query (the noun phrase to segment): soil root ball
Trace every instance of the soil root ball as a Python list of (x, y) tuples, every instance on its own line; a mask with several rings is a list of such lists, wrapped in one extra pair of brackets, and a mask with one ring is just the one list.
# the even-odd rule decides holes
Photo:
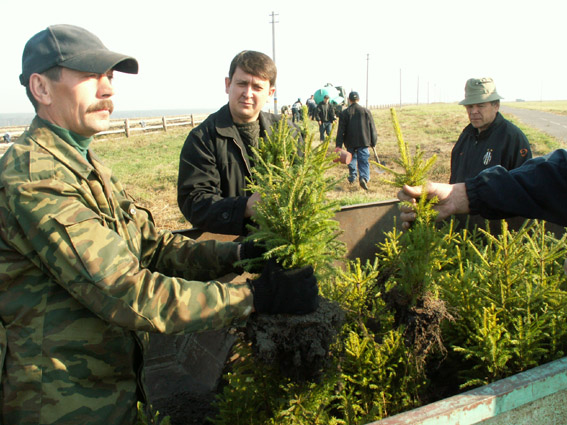
[(427, 358), (432, 351), (436, 350), (442, 355), (446, 355), (446, 349), (442, 340), (441, 325), (444, 320), (454, 320), (451, 314), (449, 313), (443, 300), (437, 299), (429, 295), (420, 300), (423, 301), (410, 309), (406, 317), (406, 330), (405, 334), (408, 345), (413, 347), (414, 355), (418, 363), (423, 366)]
[(307, 380), (315, 378), (323, 371), (329, 359), (329, 347), (334, 340), (344, 322), (344, 313), (337, 304), (320, 296), (318, 309), (313, 313), (305, 315), (254, 315), (249, 318), (246, 328), (246, 337), (252, 344), (253, 352), (256, 359), (264, 363), (277, 366), (282, 374), (296, 380)]

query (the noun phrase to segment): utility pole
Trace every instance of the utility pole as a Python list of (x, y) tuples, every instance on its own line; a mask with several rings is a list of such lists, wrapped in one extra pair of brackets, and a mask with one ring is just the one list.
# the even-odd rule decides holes
[[(273, 58), (274, 64), (276, 61), (276, 57), (275, 38), (275, 24), (279, 22), (280, 21), (276, 21), (276, 16), (278, 16), (278, 14), (277, 14), (272, 11), (271, 15), (272, 21), (270, 22), (272, 25), (272, 36)], [(273, 113), (277, 114), (278, 113), (277, 100), (277, 90), (275, 86), (274, 87), (274, 109)]]
[(402, 107), (402, 70), (400, 67), (399, 74), (400, 92), (400, 110)]
[(366, 82), (366, 107), (368, 110), (368, 89), (369, 71), (369, 54), (367, 54), (367, 65)]
[(419, 75), (417, 78), (417, 105), (419, 105), (419, 85), (420, 87)]

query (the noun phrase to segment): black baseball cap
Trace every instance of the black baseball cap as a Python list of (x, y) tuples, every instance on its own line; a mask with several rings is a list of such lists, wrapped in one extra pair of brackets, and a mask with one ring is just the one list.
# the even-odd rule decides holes
[(55, 66), (60, 66), (78, 71), (93, 72), (100, 74), (104, 73), (111, 69), (122, 72), (133, 74), (138, 74), (138, 62), (132, 57), (108, 50), (97, 36), (80, 27), (62, 24), (50, 26), (36, 34), (26, 43), (22, 58), (22, 73), (19, 78), (22, 85), (28, 86), (30, 76), (34, 73), (41, 73)]
[(358, 92), (354, 91), (353, 91), (349, 93), (349, 100), (352, 101), (356, 101), (360, 99)]

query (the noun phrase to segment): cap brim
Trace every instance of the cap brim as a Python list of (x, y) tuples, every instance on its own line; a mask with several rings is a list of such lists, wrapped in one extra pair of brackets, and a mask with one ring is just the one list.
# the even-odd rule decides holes
[(479, 96), (467, 98), (463, 99), (459, 104), (460, 105), (469, 105), (485, 103), (490, 102), (497, 100), (504, 99), (496, 93), (494, 93), (489, 96), (485, 97)]
[(138, 74), (138, 64), (137, 60), (129, 56), (107, 50), (99, 49), (101, 50), (92, 50), (65, 60), (59, 63), (60, 66), (78, 71), (89, 72), (94, 72), (99, 74), (104, 73), (112, 69), (121, 72), (133, 74)]

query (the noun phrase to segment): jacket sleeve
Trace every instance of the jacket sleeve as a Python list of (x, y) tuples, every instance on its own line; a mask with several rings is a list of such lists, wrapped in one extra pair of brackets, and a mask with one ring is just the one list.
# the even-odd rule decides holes
[(372, 114), (371, 111), (368, 111), (368, 117), (370, 128), (370, 137), (371, 135), (370, 145), (371, 147), (375, 147), (377, 143), (378, 137), (377, 131), (374, 119)]
[[(76, 187), (70, 183), (51, 177), (7, 185), (8, 204), (20, 228), (30, 230), (27, 234), (12, 242), (44, 275), (53, 280), (79, 302), (100, 318), (121, 327), (133, 330), (170, 333), (191, 332), (227, 327), (235, 320), (243, 320), (252, 310), (252, 295), (247, 285), (223, 284), (215, 280), (201, 281), (194, 278), (223, 274), (232, 269), (231, 263), (236, 259), (236, 244), (211, 242), (197, 243), (181, 236), (157, 232), (145, 211), (130, 208), (129, 214), (118, 220), (95, 211), (84, 203)], [(108, 222), (120, 224), (115, 230), (108, 226)]]
[(318, 121), (322, 121), (321, 112), (321, 108), (318, 104), (316, 107), (315, 114), (315, 119)]
[(345, 109), (339, 116), (339, 122), (337, 132), (336, 143), (336, 147), (341, 148), (342, 148), (344, 143), (346, 139), (346, 133), (348, 125), (348, 116)]
[(185, 141), (180, 156), (177, 192), (178, 205), (185, 218), (194, 226), (206, 231), (215, 233), (239, 235), (246, 233), (246, 225), (249, 221), (244, 218), (246, 206), (249, 196), (238, 196), (224, 197), (221, 188), (221, 180), (218, 168), (217, 159), (209, 136), (192, 130)]
[(479, 214), (488, 219), (498, 219), (516, 216), (537, 219), (541, 219), (567, 227), (567, 150), (559, 149), (548, 155), (531, 159), (518, 168), (508, 171), (502, 166), (492, 167), (465, 181), (471, 214)]

